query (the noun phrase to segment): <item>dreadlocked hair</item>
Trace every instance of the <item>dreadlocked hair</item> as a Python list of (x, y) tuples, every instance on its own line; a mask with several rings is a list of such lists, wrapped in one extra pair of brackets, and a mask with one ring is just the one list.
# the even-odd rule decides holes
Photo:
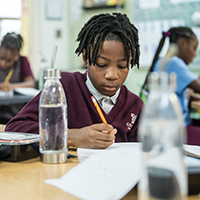
[(172, 43), (177, 43), (177, 41), (181, 38), (185, 38), (187, 40), (191, 40), (196, 38), (196, 36), (192, 30), (188, 27), (184, 27), (183, 26), (179, 27), (174, 27), (168, 30), (166, 33), (164, 31), (162, 35), (163, 35), (158, 46), (157, 50), (155, 54), (151, 65), (145, 79), (144, 83), (140, 92), (140, 98), (142, 94), (143, 89), (144, 90), (149, 91), (148, 86), (148, 78), (149, 74), (153, 71), (154, 67), (155, 64), (159, 57), (159, 55), (165, 42), (166, 37), (169, 37), (169, 42)]
[(4, 36), (2, 41), (1, 44), (0, 48), (2, 48), (2, 47), (6, 49), (11, 50), (13, 52), (20, 52), (21, 49), (23, 44), (23, 39), (20, 34), (16, 34), (15, 32), (10, 32), (12, 33), (8, 33)]
[(99, 51), (100, 44), (105, 40), (110, 41), (119, 41), (123, 43), (126, 57), (127, 59), (127, 68), (129, 62), (130, 56), (132, 57), (131, 62), (131, 69), (135, 64), (139, 69), (139, 54), (140, 56), (139, 44), (138, 31), (136, 27), (131, 23), (126, 14), (114, 13), (110, 14), (106, 13), (107, 14), (101, 14), (93, 16), (90, 20), (88, 20), (80, 31), (76, 40), (79, 44), (75, 52), (79, 56), (85, 50), (85, 57), (89, 62), (90, 66), (91, 64), (96, 65), (96, 58)]

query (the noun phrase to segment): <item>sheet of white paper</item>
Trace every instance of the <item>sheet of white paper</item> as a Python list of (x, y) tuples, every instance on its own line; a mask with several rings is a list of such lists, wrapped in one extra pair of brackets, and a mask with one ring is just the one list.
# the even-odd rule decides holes
[(29, 96), (35, 96), (41, 91), (34, 88), (16, 88), (15, 91), (21, 94)]
[(184, 144), (183, 146), (184, 152), (185, 150), (186, 155), (192, 156), (198, 158), (200, 158), (200, 146), (192, 145), (188, 145)]
[(87, 159), (83, 162), (79, 164), (67, 173), (60, 178), (54, 179), (45, 180), (45, 183), (55, 186), (64, 191), (69, 193), (82, 199), (93, 200), (113, 200), (120, 199), (128, 193), (137, 183), (140, 179), (141, 175), (141, 152), (138, 148), (125, 147), (123, 148), (117, 148), (111, 149), (107, 151), (101, 151), (92, 155)]
[(141, 147), (141, 143), (137, 142), (127, 142), (129, 143), (125, 142), (127, 143), (114, 143), (106, 149), (93, 149), (81, 148), (77, 148), (77, 151), (79, 162), (83, 162), (86, 158), (90, 157), (92, 154), (100, 152), (105, 151), (112, 149), (124, 147), (128, 147), (140, 149)]

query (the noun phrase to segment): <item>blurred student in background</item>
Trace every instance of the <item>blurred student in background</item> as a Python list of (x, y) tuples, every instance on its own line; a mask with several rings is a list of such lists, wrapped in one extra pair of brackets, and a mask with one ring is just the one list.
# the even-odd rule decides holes
[(199, 135), (197, 143), (200, 144), (200, 123), (197, 123), (192, 120), (189, 115), (188, 98), (188, 89), (190, 89), (190, 93), (192, 91), (196, 93), (200, 93), (200, 83), (197, 77), (188, 69), (188, 65), (193, 61), (193, 58), (197, 56), (196, 52), (198, 45), (198, 40), (195, 34), (190, 28), (186, 27), (174, 27), (163, 33), (160, 42), (147, 75), (140, 94), (142, 96), (142, 91), (148, 91), (148, 84), (147, 82), (149, 74), (153, 71), (159, 71), (159, 67), (163, 59), (159, 59), (159, 55), (161, 51), (164, 44), (166, 38), (169, 37), (169, 42), (174, 43), (178, 45), (178, 50), (177, 55), (169, 59), (166, 65), (165, 69), (168, 73), (175, 72), (177, 77), (177, 84), (176, 93), (180, 102), (184, 118), (188, 133), (188, 140), (195, 135)]
[[(23, 39), (20, 35), (13, 32), (6, 34), (1, 42), (0, 49), (0, 90), (3, 91), (8, 91), (13, 90), (18, 87), (29, 87), (34, 88), (34, 79), (33, 74), (31, 70), (29, 60), (25, 57), (20, 55), (20, 51), (22, 48), (23, 43)], [(13, 105), (5, 106), (0, 106), (0, 122), (1, 124), (5, 124), (20, 111), (23, 106), (24, 105), (18, 104), (11, 104)]]

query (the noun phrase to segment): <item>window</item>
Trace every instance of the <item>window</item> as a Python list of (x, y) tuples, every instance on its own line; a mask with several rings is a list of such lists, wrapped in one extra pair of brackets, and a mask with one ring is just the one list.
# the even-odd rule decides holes
[(0, 41), (4, 35), (8, 32), (13, 32), (20, 33), (21, 31), (21, 23), (20, 18), (22, 13), (21, 10), (21, 1), (23, 0), (0, 0)]

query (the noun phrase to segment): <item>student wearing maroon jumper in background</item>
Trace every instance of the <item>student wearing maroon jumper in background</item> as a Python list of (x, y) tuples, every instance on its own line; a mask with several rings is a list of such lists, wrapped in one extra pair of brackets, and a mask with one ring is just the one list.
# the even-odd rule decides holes
[[(74, 72), (76, 73), (62, 72), (61, 82), (65, 91), (67, 100), (68, 124), (68, 145), (72, 146), (88, 148), (106, 148), (114, 142), (132, 142), (137, 141), (137, 133), (139, 117), (143, 104), (141, 98), (129, 91), (123, 84), (127, 77), (130, 68), (136, 65), (139, 69), (139, 54), (138, 31), (135, 27), (129, 20), (125, 14), (117, 13), (111, 14), (102, 14), (93, 16), (83, 27), (79, 33), (77, 39), (79, 43), (76, 53), (79, 55), (82, 54), (84, 64), (87, 69), (86, 73)], [(11, 131), (33, 133), (39, 134), (38, 111), (40, 94), (39, 94), (25, 106), (20, 113), (9, 122), (6, 127), (6, 131)], [(90, 97), (94, 96), (100, 106), (108, 124), (102, 123), (101, 119)], [(110, 109), (106, 110), (102, 104), (102, 100), (106, 96)]]
[[(4, 36), (0, 46), (0, 90), (4, 91), (8, 91), (13, 90), (18, 87), (34, 87), (34, 79), (33, 74), (31, 70), (29, 62), (26, 57), (20, 55), (20, 51), (22, 47), (23, 42), (23, 38), (18, 34), (17, 34), (13, 32), (12, 33), (8, 33)], [(5, 124), (20, 111), (24, 104), (11, 104), (13, 105), (5, 106), (0, 106), (0, 122), (1, 124)], [(13, 70), (13, 73), (11, 77), (8, 82), (4, 82), (6, 78), (10, 71), (11, 70)]]

